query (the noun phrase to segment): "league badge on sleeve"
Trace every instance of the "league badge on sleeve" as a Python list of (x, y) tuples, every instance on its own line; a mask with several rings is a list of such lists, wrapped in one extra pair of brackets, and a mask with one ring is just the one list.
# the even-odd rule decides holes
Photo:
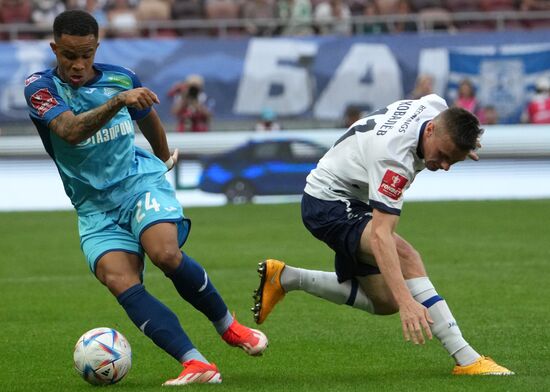
[(54, 107), (58, 105), (58, 102), (47, 88), (42, 88), (31, 95), (30, 100), (32, 105), (34, 109), (36, 109), (40, 117), (43, 117), (45, 113)]
[(407, 178), (389, 169), (386, 172), (378, 189), (379, 192), (394, 200), (398, 200), (402, 194), (405, 187), (408, 182)]

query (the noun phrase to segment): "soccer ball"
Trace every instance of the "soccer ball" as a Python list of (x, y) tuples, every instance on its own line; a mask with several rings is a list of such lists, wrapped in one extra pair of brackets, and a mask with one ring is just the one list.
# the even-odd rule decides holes
[(89, 383), (98, 385), (113, 384), (119, 381), (127, 374), (131, 367), (131, 348), (126, 338), (119, 332), (111, 328), (106, 328), (102, 327), (93, 329), (83, 334), (78, 340), (74, 349), (74, 365), (77, 372)]

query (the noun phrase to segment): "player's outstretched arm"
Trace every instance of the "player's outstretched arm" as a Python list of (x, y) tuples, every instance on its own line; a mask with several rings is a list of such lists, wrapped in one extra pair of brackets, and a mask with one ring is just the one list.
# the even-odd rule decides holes
[(75, 145), (85, 140), (96, 133), (100, 129), (121, 109), (126, 106), (135, 108), (141, 110), (151, 107), (154, 103), (159, 103), (158, 97), (150, 90), (146, 88), (138, 88), (122, 92), (95, 109), (76, 115), (70, 111), (66, 111), (50, 122), (50, 129), (68, 143)]
[(374, 208), (370, 240), (370, 244), (380, 270), (399, 307), (399, 311), (402, 324), (403, 335), (406, 341), (412, 340), (416, 344), (421, 344), (425, 343), (424, 332), (429, 339), (433, 338), (429, 325), (432, 321), (426, 308), (414, 300), (404, 280), (401, 268), (395, 240), (393, 235), (399, 219), (398, 215), (387, 214)]

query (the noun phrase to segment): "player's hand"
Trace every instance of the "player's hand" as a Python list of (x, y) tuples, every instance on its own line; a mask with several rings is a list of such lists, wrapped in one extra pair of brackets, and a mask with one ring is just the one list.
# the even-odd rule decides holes
[(158, 96), (146, 87), (141, 87), (130, 90), (125, 91), (119, 94), (119, 95), (123, 100), (125, 106), (134, 108), (139, 110), (143, 110), (153, 106), (154, 103), (159, 104), (160, 102)]
[(479, 157), (477, 153), (476, 152), (477, 149), (481, 148), (481, 143), (479, 137), (476, 142), (476, 149), (469, 152), (468, 155), (469, 158), (475, 161), (479, 161)]
[(430, 317), (427, 308), (415, 301), (411, 300), (400, 307), (399, 311), (402, 324), (403, 334), (406, 341), (412, 340), (415, 344), (425, 344), (424, 332), (429, 339), (432, 339), (432, 333), (429, 325), (434, 323)]
[(174, 152), (167, 161), (164, 162), (167, 167), (168, 171), (170, 171), (176, 164), (178, 160), (178, 149), (175, 149)]

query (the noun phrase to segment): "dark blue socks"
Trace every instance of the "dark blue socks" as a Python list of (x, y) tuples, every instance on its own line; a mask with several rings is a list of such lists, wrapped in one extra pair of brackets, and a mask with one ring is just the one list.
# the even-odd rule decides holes
[(167, 277), (171, 279), (174, 285), (182, 298), (188, 302), (205, 315), (211, 322), (215, 323), (225, 318), (228, 314), (228, 310), (223, 300), (211, 282), (204, 268), (189, 256), (182, 252), (183, 258), (181, 263), (175, 271), (166, 274)]
[(194, 348), (192, 343), (181, 327), (177, 316), (167, 307), (147, 292), (142, 284), (136, 284), (118, 296), (117, 299), (135, 325), (158, 346), (180, 362), (185, 354)]

